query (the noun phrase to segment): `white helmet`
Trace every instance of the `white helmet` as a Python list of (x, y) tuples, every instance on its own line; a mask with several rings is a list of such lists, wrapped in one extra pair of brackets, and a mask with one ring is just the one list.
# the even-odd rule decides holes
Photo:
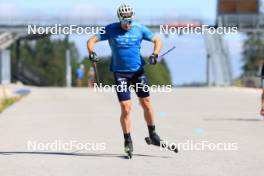
[(131, 6), (126, 4), (121, 4), (123, 5), (120, 5), (117, 11), (117, 14), (120, 21), (125, 20), (132, 20), (135, 14), (135, 12), (134, 12), (132, 7)]

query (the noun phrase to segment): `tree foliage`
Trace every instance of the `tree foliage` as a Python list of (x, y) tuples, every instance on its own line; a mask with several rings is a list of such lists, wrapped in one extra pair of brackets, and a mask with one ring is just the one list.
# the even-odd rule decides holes
[[(45, 37), (45, 38), (37, 40), (32, 41), (28, 40), (21, 41), (20, 50), (20, 62), (30, 68), (36, 75), (40, 75), (45, 78), (47, 82), (47, 86), (65, 86), (65, 79), (66, 65), (65, 58), (67, 46), (65, 40), (61, 39), (52, 40), (50, 37)], [(74, 43), (70, 42), (68, 46), (70, 50), (72, 62), (76, 63), (79, 58), (78, 51)], [(11, 46), (12, 56), (11, 54), (12, 60), (15, 60), (16, 55), (15, 54), (15, 45)], [(12, 62), (15, 64), (17, 63)]]
[(246, 41), (244, 43), (243, 50), (244, 48), (243, 55), (243, 61), (244, 63), (243, 68), (244, 74), (251, 73), (256, 74), (256, 73), (259, 69), (261, 61), (260, 63), (260, 61), (264, 59), (264, 48), (263, 35), (259, 33), (254, 34), (250, 33), (252, 34), (248, 34), (247, 37)]

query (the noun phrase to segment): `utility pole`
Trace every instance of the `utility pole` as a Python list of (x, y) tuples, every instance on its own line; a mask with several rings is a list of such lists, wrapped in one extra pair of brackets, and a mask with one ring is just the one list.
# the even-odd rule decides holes
[(71, 61), (70, 54), (69, 41), (69, 37), (67, 34), (65, 38), (66, 51), (65, 56), (66, 56), (65, 60), (66, 58), (66, 87), (71, 87), (72, 83), (72, 74)]
[(207, 85), (208, 87), (212, 86), (211, 81), (211, 61), (210, 54), (207, 54), (207, 59), (206, 57), (207, 61), (207, 66), (206, 64), (207, 68), (206, 71)]

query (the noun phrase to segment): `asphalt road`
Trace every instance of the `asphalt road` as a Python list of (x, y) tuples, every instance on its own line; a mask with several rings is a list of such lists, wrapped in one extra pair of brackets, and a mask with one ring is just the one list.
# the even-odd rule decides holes
[[(132, 111), (133, 129), (132, 136), (134, 143), (134, 156), (132, 160), (125, 159), (123, 149), (123, 138), (119, 122), (119, 107), (115, 93), (94, 93), (92, 89), (42, 88), (32, 88), (32, 93), (8, 109), (0, 115), (0, 176), (77, 176), (100, 175), (104, 176), (129, 175), (174, 175), (191, 176), (195, 175), (208, 176), (238, 176), (262, 176), (264, 172), (264, 121), (260, 120), (258, 115), (261, 90), (230, 88), (179, 88), (170, 93), (151, 93), (156, 116), (157, 131), (161, 137), (172, 143), (181, 144), (179, 154), (168, 151), (161, 151), (158, 147), (148, 146), (143, 139), (147, 134), (147, 129), (144, 121), (142, 111), (134, 94), (133, 99), (133, 107)], [(76, 148), (65, 148), (68, 143), (74, 143), (73, 147), (86, 145), (86, 150), (76, 151)]]

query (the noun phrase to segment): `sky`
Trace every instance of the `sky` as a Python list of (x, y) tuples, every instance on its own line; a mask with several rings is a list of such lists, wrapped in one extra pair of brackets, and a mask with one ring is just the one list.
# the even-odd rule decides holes
[[(183, 0), (165, 0), (161, 1), (153, 0), (116, 0), (106, 1), (84, 0), (47, 0), (43, 1), (29, 0), (25, 1), (17, 0), (0, 0), (0, 20), (7, 17), (15, 19), (19, 17), (31, 18), (34, 17), (44, 17), (73, 16), (86, 16), (88, 21), (91, 17), (98, 19), (108, 17), (116, 21), (116, 8), (123, 2), (130, 4), (134, 7), (137, 20), (154, 19), (164, 17), (190, 19), (194, 18), (202, 19), (203, 23), (210, 24), (214, 24), (216, 16), (216, 12), (217, 0)], [(164, 44), (163, 52), (175, 45), (176, 49), (165, 57), (167, 63), (171, 72), (174, 84), (179, 85), (179, 84), (195, 82), (206, 82), (206, 51), (203, 36), (199, 35), (192, 35), (170, 36), (168, 39), (161, 34)], [(241, 73), (241, 69), (242, 47), (244, 38), (243, 35), (237, 34), (239, 35), (225, 36), (229, 48), (234, 77), (238, 77)], [(87, 56), (86, 46), (86, 42), (89, 36), (83, 35), (73, 35), (69, 38), (75, 42), (79, 50), (81, 57)], [(106, 41), (95, 46), (99, 56), (110, 55), (110, 49)], [(142, 42), (142, 54), (146, 56), (152, 54), (152, 44), (148, 42)]]

